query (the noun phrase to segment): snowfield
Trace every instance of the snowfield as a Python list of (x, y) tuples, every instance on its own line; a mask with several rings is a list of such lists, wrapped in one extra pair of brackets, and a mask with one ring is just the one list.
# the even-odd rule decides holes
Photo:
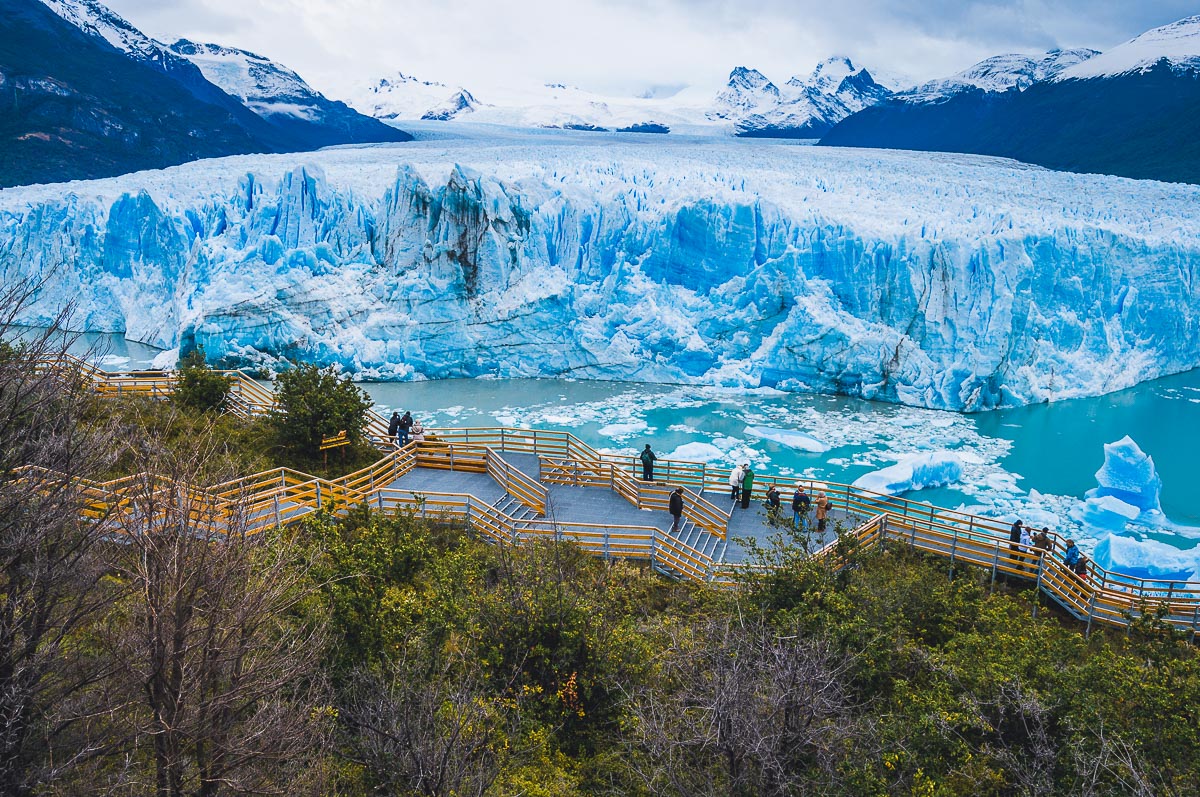
[(231, 157), (110, 179), (0, 190), (0, 270), (6, 283), (20, 275), (49, 277), (37, 303), (21, 322), (44, 323), (67, 301), (77, 302), (77, 325), (168, 348), (199, 346), (231, 362), (273, 362), (285, 357), (339, 364), (365, 378), (413, 379), (455, 376), (570, 376), (843, 393), (919, 406), (968, 410), (1103, 393), (1200, 365), (1200, 187), (1045, 171), (1008, 161), (972, 156), (824, 148), (766, 141), (514, 130), (460, 123), (417, 126), (418, 143), (329, 149), (305, 154)]

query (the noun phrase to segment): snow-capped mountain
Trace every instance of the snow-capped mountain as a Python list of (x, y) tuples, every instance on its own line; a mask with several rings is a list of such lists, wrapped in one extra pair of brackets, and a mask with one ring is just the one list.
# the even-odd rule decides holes
[(1174, 71), (1195, 74), (1200, 73), (1200, 14), (1148, 31), (1092, 59), (1062, 71), (1057, 76), (1057, 80), (1085, 79), (1111, 77), (1126, 74), (1147, 72), (1164, 61)]
[(848, 117), (822, 138), (822, 144), (961, 152), (1005, 156), (1054, 168), (1171, 181), (1200, 182), (1200, 16), (1193, 16), (1145, 33), (1101, 55), (1088, 50), (1055, 51), (1036, 59), (1010, 55), (987, 60), (950, 80), (931, 83)]
[(409, 135), (358, 113), (339, 102), (332, 102), (308, 86), (294, 71), (248, 51), (211, 44), (198, 44), (183, 40), (170, 47), (147, 36), (97, 0), (43, 0), (47, 7), (86, 34), (106, 42), (135, 61), (154, 67), (181, 84), (200, 100), (226, 107), (239, 104), (271, 124), (264, 150), (310, 149), (333, 144), (409, 140)]
[(196, 65), (208, 80), (242, 101), (247, 107), (264, 117), (287, 115), (311, 121), (320, 118), (328, 101), (322, 95), (311, 88), (297, 73), (262, 56), (243, 50), (212, 44), (196, 43), (182, 38), (170, 46), (170, 51)]
[(867, 70), (857, 67), (847, 57), (837, 56), (820, 62), (809, 77), (793, 76), (781, 89), (759, 71), (742, 67), (734, 69), (726, 86), (718, 93), (708, 119), (733, 121), (737, 134), (742, 136), (816, 138), (853, 113), (890, 97), (891, 91), (877, 83)]
[(895, 95), (898, 100), (914, 103), (941, 102), (964, 91), (975, 90), (998, 93), (1013, 89), (1024, 90), (1035, 83), (1052, 78), (1069, 69), (1099, 55), (1099, 51), (1088, 49), (1053, 49), (1043, 55), (1007, 54), (990, 57), (948, 78), (931, 81)]
[(392, 120), (414, 120), (429, 118), (445, 121), (469, 113), (480, 105), (470, 92), (461, 87), (452, 87), (440, 82), (425, 81), (398, 71), (396, 75), (378, 79), (354, 94), (349, 100), (349, 104), (361, 112), (379, 119)]

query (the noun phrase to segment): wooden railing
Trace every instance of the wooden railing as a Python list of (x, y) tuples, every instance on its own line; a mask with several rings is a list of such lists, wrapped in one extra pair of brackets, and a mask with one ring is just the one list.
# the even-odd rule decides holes
[[(371, 411), (364, 432), (388, 455), (370, 467), (336, 480), (326, 480), (280, 468), (203, 491), (198, 496), (217, 511), (231, 512), (235, 504), (259, 513), (259, 522), (285, 522), (313, 509), (364, 502), (381, 507), (416, 507), (464, 519), (493, 539), (513, 543), (544, 536), (570, 536), (595, 554), (647, 558), (681, 577), (725, 580), (730, 568), (652, 528), (608, 527), (534, 520), (517, 521), (469, 496), (421, 494), (386, 487), (415, 466), (489, 472), (488, 449), (538, 455), (542, 462), (542, 482), (607, 486), (638, 506), (657, 507), (664, 497), (634, 478), (641, 464), (633, 457), (606, 457), (568, 432), (505, 428), (464, 428), (431, 430), (436, 438), (395, 451), (383, 418)], [(812, 494), (824, 491), (834, 507), (857, 519), (847, 539), (860, 547), (898, 542), (948, 559), (952, 567), (960, 563), (988, 568), (994, 576), (1029, 579), (1072, 614), (1089, 624), (1127, 625), (1143, 611), (1163, 609), (1165, 622), (1200, 636), (1200, 582), (1138, 578), (1089, 564), (1090, 578), (1081, 579), (1062, 565), (1063, 537), (1051, 531), (1052, 549), (1044, 554), (1012, 548), (1005, 522), (834, 483), (757, 474), (755, 483), (756, 497), (771, 485), (801, 484)], [(174, 374), (163, 372), (105, 372), (75, 357), (37, 363), (38, 370), (89, 380), (101, 395), (142, 395), (164, 399), (174, 388)], [(701, 463), (659, 459), (655, 465), (656, 479), (688, 488), (685, 512), (694, 507), (689, 519), (712, 534), (723, 512), (699, 495), (703, 490), (727, 491), (730, 470)], [(99, 519), (128, 504), (140, 477), (134, 476), (81, 486), (86, 514)], [(274, 394), (240, 371), (227, 372), (232, 380), (230, 411), (249, 416), (275, 411)], [(512, 493), (518, 500), (538, 502), (529, 480)], [(817, 555), (834, 555), (832, 545)]]
[(515, 468), (493, 449), (488, 447), (486, 453), (487, 472), (495, 481), (503, 486), (506, 493), (539, 515), (545, 515), (548, 496), (547, 490), (543, 485), (529, 477), (517, 468)]

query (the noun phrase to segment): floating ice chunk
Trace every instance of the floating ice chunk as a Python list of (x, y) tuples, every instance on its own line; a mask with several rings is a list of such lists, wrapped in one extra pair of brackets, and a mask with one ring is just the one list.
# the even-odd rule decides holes
[(639, 420), (634, 420), (629, 422), (609, 424), (602, 427), (597, 432), (604, 436), (616, 439), (626, 438), (644, 433), (648, 429), (648, 425), (645, 421)]
[(794, 449), (816, 453), (823, 453), (829, 450), (829, 446), (813, 437), (799, 431), (761, 426), (747, 426), (744, 430), (745, 434), (779, 443)]
[(1140, 540), (1124, 536), (1110, 535), (1099, 543), (1093, 553), (1093, 558), (1101, 567), (1137, 578), (1192, 580), (1200, 578), (1200, 545), (1187, 549), (1180, 549), (1155, 540)]
[(954, 483), (962, 478), (962, 463), (956, 454), (949, 451), (908, 455), (895, 465), (864, 475), (852, 483), (855, 488), (891, 495)]
[(109, 366), (113, 367), (129, 365), (130, 358), (126, 356), (114, 355), (110, 354), (101, 358), (100, 363), (103, 366)]
[(684, 444), (665, 456), (666, 459), (699, 462), (711, 462), (725, 458), (725, 452), (714, 445), (702, 442)]
[(1161, 479), (1156, 472), (1152, 458), (1143, 452), (1137, 444), (1127, 435), (1120, 440), (1104, 445), (1105, 457), (1104, 464), (1096, 474), (1099, 487), (1087, 493), (1088, 498), (1112, 496), (1143, 511), (1162, 512), (1159, 498), (1162, 485)]

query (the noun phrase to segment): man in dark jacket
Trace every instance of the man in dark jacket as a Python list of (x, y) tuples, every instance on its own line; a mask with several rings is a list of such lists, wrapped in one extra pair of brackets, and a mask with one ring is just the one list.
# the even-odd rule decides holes
[(646, 444), (644, 449), (641, 453), (640, 458), (642, 464), (643, 474), (643, 480), (648, 481), (653, 481), (653, 475), (654, 463), (657, 459), (656, 455), (652, 452), (650, 444)]
[(1010, 545), (1011, 557), (1017, 569), (1023, 569), (1020, 544), (1022, 535), (1022, 521), (1018, 518), (1010, 528)]
[(401, 448), (408, 444), (409, 440), (410, 431), (414, 423), (413, 419), (410, 412), (406, 411), (403, 417), (399, 419), (397, 434), (398, 443)]
[(811, 499), (800, 484), (797, 484), (792, 498), (793, 520), (793, 524), (794, 528), (799, 529), (803, 526), (803, 530), (807, 532), (808, 524), (808, 514), (811, 504)]
[(670, 496), (668, 509), (673, 518), (671, 531), (672, 535), (678, 531), (684, 506), (683, 493), (683, 487), (681, 486), (674, 489)]
[(394, 441), (398, 445), (400, 444), (397, 437), (400, 421), (400, 417), (399, 413), (394, 411), (391, 416), (387, 430), (388, 437)]

